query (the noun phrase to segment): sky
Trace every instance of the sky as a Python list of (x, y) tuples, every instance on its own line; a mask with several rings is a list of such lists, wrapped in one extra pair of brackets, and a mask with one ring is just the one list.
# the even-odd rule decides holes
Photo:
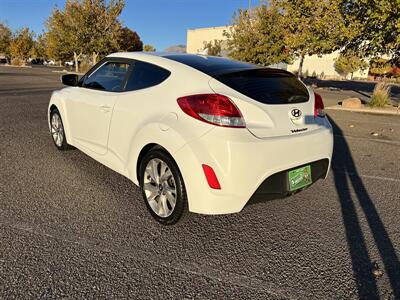
[[(254, 5), (259, 0), (125, 0), (126, 5), (119, 19), (129, 28), (138, 32), (144, 44), (150, 44), (160, 51), (172, 45), (186, 44), (186, 33), (187, 29), (218, 26), (221, 26), (229, 24), (235, 11), (241, 8), (247, 8), (252, 1)], [(28, 27), (37, 34), (43, 32), (45, 22), (54, 7), (63, 8), (66, 0), (0, 0), (0, 21), (5, 21), (13, 30), (24, 27)]]

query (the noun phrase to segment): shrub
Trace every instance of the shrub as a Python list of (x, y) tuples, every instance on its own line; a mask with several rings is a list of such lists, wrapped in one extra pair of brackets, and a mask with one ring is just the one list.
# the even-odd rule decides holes
[(379, 82), (381, 83), (377, 83), (375, 87), (369, 103), (369, 106), (374, 107), (383, 107), (386, 105), (390, 104), (390, 86), (383, 82)]

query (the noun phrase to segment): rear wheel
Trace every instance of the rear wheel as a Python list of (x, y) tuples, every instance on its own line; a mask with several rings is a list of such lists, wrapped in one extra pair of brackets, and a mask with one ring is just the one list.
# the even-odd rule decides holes
[(56, 147), (60, 150), (67, 150), (72, 148), (67, 142), (67, 141), (63, 124), (60, 113), (57, 109), (53, 109), (50, 114), (50, 129), (53, 141)]
[(165, 225), (172, 225), (179, 221), (188, 211), (186, 192), (182, 176), (177, 165), (168, 153), (160, 149), (154, 149), (147, 153), (141, 162), (139, 170), (140, 179), (140, 183), (142, 190), (142, 194), (147, 207), (154, 218), (159, 222)]

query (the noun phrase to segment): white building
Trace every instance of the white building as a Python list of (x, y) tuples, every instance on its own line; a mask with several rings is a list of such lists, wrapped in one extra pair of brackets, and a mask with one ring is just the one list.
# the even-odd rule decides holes
[[(219, 27), (215, 27), (192, 29), (187, 30), (187, 53), (195, 54), (200, 53), (204, 50), (204, 42), (208, 42), (216, 40), (227, 40), (223, 33), (229, 30), (229, 26), (221, 26)], [(341, 78), (342, 76), (335, 71), (334, 64), (335, 60), (339, 55), (339, 51), (332, 52), (334, 53), (320, 56), (314, 55), (305, 57), (303, 65), (303, 73), (308, 73), (311, 77), (314, 73), (320, 78), (322, 74), (325, 79), (332, 79)], [(280, 64), (279, 67), (286, 66), (286, 69), (291, 72), (296, 72), (299, 67), (300, 61), (299, 59), (290, 64), (291, 65)], [(368, 69), (363, 71), (361, 69), (353, 74), (353, 78), (368, 78)]]

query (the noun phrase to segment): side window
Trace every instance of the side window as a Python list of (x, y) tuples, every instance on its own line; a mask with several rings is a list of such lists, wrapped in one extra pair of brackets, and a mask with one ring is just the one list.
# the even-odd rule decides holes
[(126, 91), (132, 91), (149, 87), (154, 86), (159, 84), (169, 77), (170, 72), (162, 68), (149, 63), (147, 63), (140, 61), (135, 61), (133, 69), (128, 79), (126, 86)]
[(85, 79), (83, 83), (83, 87), (100, 90), (113, 92), (117, 92), (122, 91), (124, 81), (130, 65), (126, 63), (118, 62), (107, 62), (87, 77)]

